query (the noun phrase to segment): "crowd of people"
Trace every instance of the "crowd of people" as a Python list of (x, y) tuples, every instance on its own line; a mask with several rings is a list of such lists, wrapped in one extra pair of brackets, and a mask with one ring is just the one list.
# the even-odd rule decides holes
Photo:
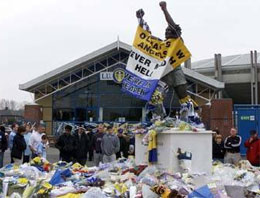
[[(127, 158), (130, 155), (134, 155), (134, 138), (125, 135), (123, 129), (119, 129), (115, 131), (116, 129), (110, 126), (106, 126), (101, 123), (95, 130), (95, 134), (90, 128), (86, 129), (83, 127), (79, 127), (73, 135), (72, 132), (72, 126), (68, 125), (65, 126), (64, 132), (56, 141), (55, 147), (60, 151), (60, 160), (68, 162), (77, 162), (84, 166), (87, 161), (94, 161), (95, 165), (99, 165), (100, 162), (105, 163), (112, 162), (119, 158), (123, 157)], [(12, 131), (9, 134), (5, 132), (5, 127), (0, 125), (0, 167), (3, 167), (4, 157), (4, 152), (8, 149), (10, 149), (10, 162), (19, 165), (23, 163), (29, 162), (31, 158), (40, 157), (47, 158), (47, 150), (49, 146), (47, 135), (45, 134), (46, 126), (42, 123), (38, 125), (31, 125), (31, 123), (27, 123), (20, 126), (14, 122), (11, 127)]]
[[(230, 132), (230, 136), (226, 137), (224, 141), (222, 137), (222, 136), (219, 131), (220, 130), (215, 130), (215, 133), (213, 137), (213, 160), (218, 161), (216, 160), (226, 163), (237, 165), (238, 163), (241, 159), (240, 148), (242, 140), (241, 136), (237, 135), (237, 131), (235, 128), (231, 128)], [(254, 166), (260, 166), (260, 139), (258, 138), (258, 134), (256, 130), (252, 130), (248, 133), (250, 133), (250, 137), (249, 139), (245, 141), (244, 145), (247, 149), (246, 157), (249, 162)]]
[[(60, 151), (60, 160), (68, 162), (77, 162), (84, 166), (87, 161), (93, 161), (97, 167), (100, 163), (108, 163), (114, 161), (119, 158), (128, 158), (129, 155), (134, 155), (134, 149), (135, 141), (134, 136), (127, 136), (122, 128), (117, 129), (100, 123), (97, 128), (93, 129), (89, 128), (79, 127), (73, 135), (72, 132), (72, 126), (68, 125), (65, 126), (64, 132), (56, 141), (55, 147)], [(10, 149), (10, 162), (19, 165), (28, 162), (33, 158), (38, 156), (40, 157), (47, 158), (47, 150), (49, 146), (47, 135), (45, 133), (46, 128), (44, 123), (32, 126), (30, 122), (20, 126), (14, 122), (11, 127), (12, 131), (8, 135), (5, 131), (5, 127), (0, 125), (0, 167), (3, 167), (4, 157), (4, 152), (8, 149)], [(213, 137), (213, 160), (236, 165), (241, 159), (240, 149), (242, 138), (237, 134), (237, 130), (235, 128), (231, 128), (230, 135), (224, 139), (218, 130), (215, 130), (215, 133)], [(260, 166), (260, 140), (257, 131), (251, 129), (250, 134), (250, 138), (244, 142), (244, 145), (247, 149), (246, 159), (254, 166)]]
[(4, 152), (8, 149), (10, 149), (10, 163), (15, 163), (13, 164), (19, 165), (26, 162), (29, 162), (31, 158), (33, 158), (37, 156), (46, 158), (46, 150), (49, 144), (47, 136), (45, 133), (45, 128), (46, 130), (45, 124), (37, 124), (33, 125), (30, 123), (26, 123), (20, 126), (14, 122), (11, 127), (12, 130), (10, 134), (6, 133), (4, 126), (0, 126), (0, 167), (3, 167), (4, 156)]
[(116, 129), (110, 126), (106, 126), (102, 124), (99, 124), (94, 133), (91, 128), (85, 129), (84, 127), (80, 127), (77, 129), (75, 134), (72, 134), (72, 128), (69, 124), (65, 126), (65, 132), (58, 138), (56, 142), (55, 147), (59, 149), (60, 153), (60, 160), (68, 162), (77, 162), (81, 164), (81, 165), (85, 165), (87, 160), (90, 161), (94, 161), (95, 165), (98, 166), (100, 162), (103, 163), (108, 163), (114, 161), (119, 158), (123, 157), (128, 158), (128, 155), (134, 155), (133, 149), (134, 143), (131, 138), (125, 135), (123, 129)]

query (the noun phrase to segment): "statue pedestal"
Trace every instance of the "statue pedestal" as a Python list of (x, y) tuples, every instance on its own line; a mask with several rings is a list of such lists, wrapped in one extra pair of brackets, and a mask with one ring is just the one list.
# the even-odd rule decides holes
[[(201, 130), (200, 132), (182, 131), (171, 129), (157, 134), (157, 145), (158, 161), (156, 165), (159, 169), (171, 172), (172, 173), (181, 172), (178, 161), (177, 156), (177, 151), (179, 147), (183, 152), (187, 151), (192, 153), (191, 172), (196, 173), (204, 173), (211, 174), (212, 162), (212, 131)], [(135, 136), (135, 160), (136, 164), (148, 164), (148, 153), (147, 146), (142, 145), (142, 140), (144, 136), (139, 134)]]

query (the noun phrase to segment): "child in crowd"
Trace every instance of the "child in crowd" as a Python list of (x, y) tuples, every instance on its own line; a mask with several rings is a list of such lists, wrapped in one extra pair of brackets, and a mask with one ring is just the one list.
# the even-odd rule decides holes
[(48, 140), (46, 135), (42, 135), (41, 139), (42, 139), (40, 144), (38, 146), (37, 151), (37, 155), (40, 157), (42, 157), (46, 159), (47, 155), (46, 152), (47, 144)]
[(222, 136), (221, 134), (217, 134), (216, 133), (215, 138), (213, 142), (213, 160), (216, 161), (221, 161), (223, 163), (224, 161), (225, 151), (223, 139), (222, 140)]

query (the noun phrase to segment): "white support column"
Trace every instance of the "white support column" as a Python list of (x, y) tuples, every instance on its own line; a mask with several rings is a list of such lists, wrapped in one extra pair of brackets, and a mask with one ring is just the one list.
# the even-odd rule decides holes
[(146, 114), (145, 108), (143, 106), (142, 111), (142, 122), (145, 122)]
[[(215, 54), (215, 79), (219, 81), (223, 82), (222, 66), (221, 59), (221, 54)], [(219, 91), (218, 94), (218, 98), (222, 98), (222, 91)]]
[(99, 110), (99, 116), (98, 121), (101, 122), (103, 121), (103, 107), (100, 107)]
[(257, 52), (255, 49), (254, 54), (254, 58), (255, 62), (254, 67), (255, 83), (255, 104), (258, 104), (259, 100), (258, 102), (258, 67), (257, 56)]
[(251, 51), (250, 50), (251, 66), (251, 104), (257, 104), (258, 102), (258, 91), (257, 87), (258, 89), (257, 70), (257, 55), (255, 50), (255, 52)]
[(191, 59), (189, 58), (188, 60), (184, 62), (184, 67), (190, 69), (191, 69)]

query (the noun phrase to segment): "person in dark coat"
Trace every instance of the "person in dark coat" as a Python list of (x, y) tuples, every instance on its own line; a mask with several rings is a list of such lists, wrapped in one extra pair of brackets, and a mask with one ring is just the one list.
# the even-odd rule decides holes
[(95, 166), (99, 166), (99, 163), (102, 162), (103, 162), (103, 156), (101, 147), (101, 143), (104, 135), (104, 126), (100, 124), (98, 127), (97, 132), (93, 135), (93, 139), (92, 144), (91, 144), (94, 151), (94, 158)]
[(85, 129), (82, 127), (81, 126), (78, 130), (78, 131), (74, 136), (76, 146), (75, 151), (75, 161), (79, 163), (84, 166), (86, 164), (88, 149), (89, 151), (89, 145), (90, 143), (89, 138), (85, 132)]
[(120, 151), (117, 153), (116, 154), (117, 159), (122, 157), (127, 158), (128, 158), (128, 151), (129, 145), (126, 140), (124, 136), (123, 135), (123, 129), (118, 129), (118, 136), (120, 143)]
[(0, 168), (2, 168), (3, 167), (4, 155), (5, 150), (8, 148), (8, 144), (7, 139), (5, 133), (5, 128), (4, 126), (0, 126)]
[(61, 160), (67, 162), (72, 162), (74, 158), (73, 159), (74, 153), (76, 146), (74, 138), (75, 137), (71, 135), (72, 127), (70, 125), (66, 125), (65, 127), (65, 131), (58, 139), (55, 145), (55, 147), (59, 149), (60, 153)]
[(93, 145), (93, 140), (94, 134), (91, 128), (87, 130), (89, 131), (88, 132), (87, 135), (89, 139), (89, 144), (88, 157), (88, 161), (93, 161), (94, 152)]
[(226, 149), (226, 153), (224, 159), (224, 163), (235, 164), (233, 165), (238, 165), (239, 161), (241, 160), (240, 147), (242, 140), (241, 136), (236, 133), (238, 133), (236, 129), (235, 128), (231, 128), (230, 131), (230, 136), (226, 137), (226, 138), (224, 142), (224, 148)]
[(215, 135), (215, 140), (213, 142), (213, 160), (216, 161), (217, 161), (217, 160), (222, 162), (223, 164), (224, 160), (225, 152), (224, 143), (222, 137), (222, 135), (218, 134), (219, 135)]
[(25, 151), (26, 147), (26, 143), (24, 137), (25, 131), (26, 133), (26, 128), (23, 126), (19, 126), (18, 129), (17, 133), (14, 137), (13, 141), (13, 145), (11, 153), (11, 155), (14, 161), (14, 164), (19, 165), (21, 165), (23, 160), (22, 158), (23, 156), (23, 152)]

